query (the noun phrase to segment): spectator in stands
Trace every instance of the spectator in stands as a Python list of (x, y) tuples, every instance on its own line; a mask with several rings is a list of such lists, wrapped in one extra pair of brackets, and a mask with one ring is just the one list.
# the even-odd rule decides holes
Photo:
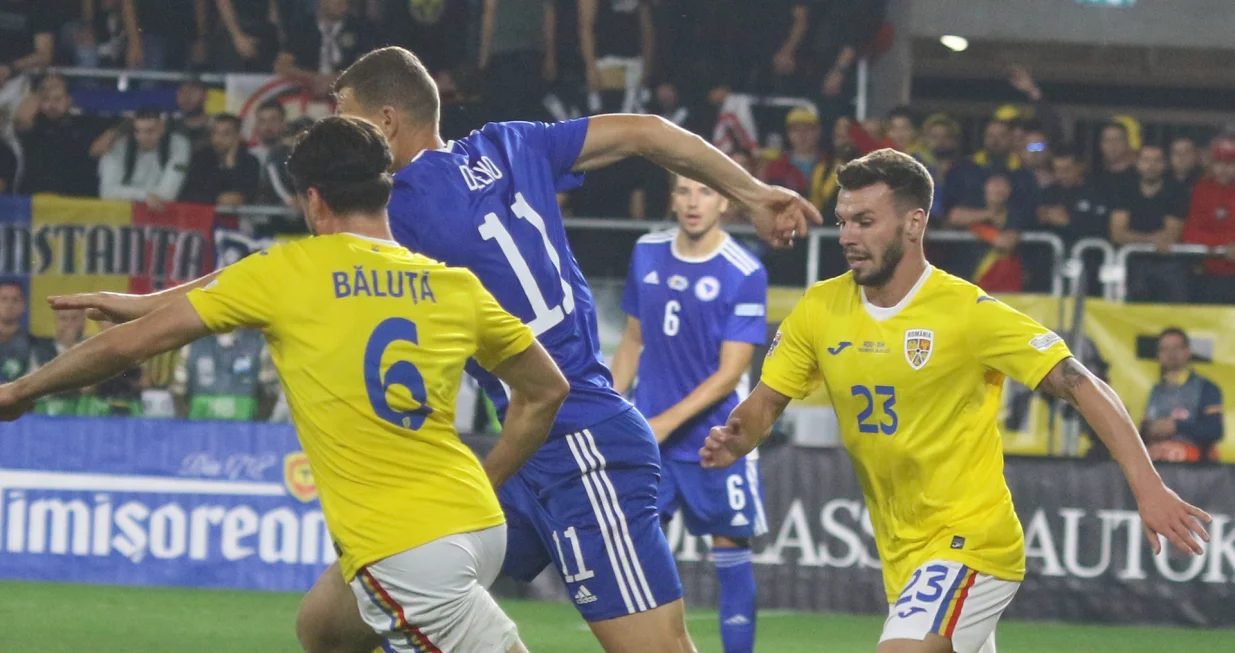
[(139, 68), (142, 62), (143, 56), (137, 16), (136, 0), (84, 0), (81, 4), (80, 23), (69, 26), (76, 30), (76, 65), (91, 68)]
[(271, 99), (261, 104), (256, 111), (254, 134), (257, 143), (247, 149), (251, 154), (256, 157), (260, 165), (264, 167), (271, 149), (280, 144), (286, 127), (286, 110), (283, 104), (276, 99)]
[(655, 41), (655, 29), (649, 0), (579, 0), (580, 49), (583, 59), (588, 90), (593, 96), (589, 107), (594, 111), (642, 112), (652, 70)]
[(827, 32), (812, 40), (813, 49), (822, 60), (831, 62), (823, 76), (820, 88), (823, 98), (839, 98), (848, 86), (853, 86), (848, 82), (853, 66), (857, 63), (860, 54), (868, 48), (882, 27), (886, 10), (886, 0), (862, 0), (850, 2), (817, 2), (812, 6), (823, 9), (826, 13), (820, 22), (826, 25)]
[(1225, 248), (1225, 257), (1209, 257), (1204, 262), (1204, 276), (1199, 282), (1194, 297), (1197, 301), (1235, 304), (1235, 135), (1225, 133), (1212, 142), (1210, 174), (1197, 182), (1193, 189), (1190, 208), (1184, 231), (1185, 242)]
[(27, 372), (31, 359), (34, 341), (24, 326), (27, 303), (25, 287), (20, 282), (9, 280), (0, 280), (0, 382), (12, 382)]
[(161, 210), (164, 203), (175, 200), (181, 191), (190, 157), (190, 143), (184, 136), (168, 131), (163, 117), (156, 109), (145, 109), (138, 112), (132, 122), (132, 134), (119, 139), (100, 160), (98, 172), (100, 183), (99, 196), (105, 199), (120, 199), (138, 202), (145, 201), (153, 210)]
[(998, 173), (1007, 177), (1012, 188), (1008, 203), (1008, 225), (1032, 225), (1035, 182), (1016, 153), (1012, 151), (1012, 133), (1010, 123), (992, 119), (985, 128), (984, 147), (968, 159), (960, 162), (951, 169), (945, 181), (941, 209), (948, 226), (964, 228), (993, 219), (987, 206), (986, 183), (989, 176)]
[[(1152, 244), (1159, 255), (1169, 254), (1171, 247), (1179, 241), (1188, 209), (1188, 200), (1182, 189), (1166, 177), (1167, 163), (1164, 148), (1158, 144), (1147, 144), (1142, 147), (1137, 160), (1137, 183), (1130, 189), (1112, 198), (1110, 239), (1119, 246), (1135, 243)], [(1146, 256), (1129, 267), (1127, 280), (1129, 298), (1142, 301), (1187, 302), (1187, 272), (1183, 261), (1167, 256)]]
[[(461, 2), (410, 2), (406, 0), (369, 0), (368, 18), (377, 28), (376, 39), (379, 46), (400, 46), (413, 51), (437, 79), (469, 61), (470, 56), (469, 41), (474, 38), (471, 28), (474, 20), (473, 5), (481, 3)], [(493, 6), (492, 11), (497, 12), (497, 0), (489, 0), (484, 4)], [(491, 14), (490, 19), (495, 20), (497, 15)], [(359, 52), (367, 52), (368, 47)]]
[(789, 144), (789, 152), (783, 152), (779, 158), (769, 163), (764, 170), (764, 181), (792, 189), (805, 196), (818, 207), (822, 207), (827, 201), (824, 190), (828, 169), (828, 161), (821, 144), (821, 127), (818, 115), (809, 109), (799, 107), (790, 111), (786, 118), (786, 127)]
[(543, 102), (554, 119), (561, 120), (585, 115), (587, 108), (587, 99), (584, 93), (587, 82), (587, 70), (583, 60), (579, 34), (579, 0), (543, 0), (543, 28), (545, 59), (542, 65), (542, 74), (550, 90)]
[[(86, 322), (85, 311), (80, 310), (55, 311), (55, 334), (53, 338), (40, 338), (34, 343), (31, 364), (31, 371), (50, 363), (53, 359), (85, 339), (84, 333)], [(40, 399), (36, 405), (35, 413), (47, 415), (73, 415), (77, 413), (78, 401), (81, 393), (75, 390)]]
[(1054, 183), (1041, 190), (1037, 212), (1037, 229), (1053, 233), (1060, 237), (1068, 251), (1080, 239), (1090, 237), (1107, 238), (1109, 233), (1109, 202), (1086, 180), (1084, 163), (1076, 149), (1060, 145), (1051, 152)]
[(195, 420), (249, 421), (266, 421), (277, 398), (277, 374), (268, 350), (260, 333), (249, 329), (242, 329), (201, 339), (183, 347), (179, 358), (171, 391), (175, 400), (177, 417)]
[(1172, 140), (1170, 146), (1170, 153), (1171, 175), (1178, 184), (1189, 192), (1204, 174), (1204, 168), (1194, 139), (1186, 135), (1179, 135)]
[(243, 147), (240, 136), (241, 120), (232, 114), (221, 114), (214, 117), (212, 129), (211, 147), (195, 152), (192, 157), (180, 197), (180, 201), (208, 204), (239, 206), (253, 202), (256, 196), (260, 173), (260, 166), (256, 158)]
[(1024, 277), (1023, 265), (1015, 250), (1019, 242), (1019, 228), (1009, 224), (1010, 200), (1013, 190), (1012, 182), (1008, 175), (996, 170), (987, 177), (984, 188), (986, 218), (968, 225), (968, 230), (987, 246), (971, 277), (976, 285), (989, 292), (1019, 292), (1023, 291)]
[(923, 124), (924, 146), (930, 155), (925, 164), (932, 175), (935, 185), (935, 192), (932, 209), (932, 215), (942, 217), (942, 199), (945, 195), (943, 188), (947, 176), (959, 156), (960, 125), (953, 119), (944, 113), (937, 113), (928, 117)]
[(312, 125), (313, 119), (303, 116), (289, 123), (283, 132), (280, 142), (271, 148), (261, 174), (257, 194), (256, 203), (264, 205), (279, 205), (293, 207), (298, 203), (286, 165), (292, 147), (297, 136)]
[[(15, 191), (18, 169), (18, 157), (13, 147), (9, 144), (8, 140), (0, 136), (0, 195), (10, 194)], [(0, 118), (0, 133), (7, 127)]]
[[(274, 64), (274, 72), (283, 76), (296, 77), (304, 80), (312, 93), (319, 98), (329, 96), (333, 82), (341, 72), (358, 58), (373, 48), (374, 40), (368, 23), (349, 13), (347, 0), (319, 0), (316, 14), (291, 25), (285, 48), (278, 55)], [(408, 11), (414, 11), (409, 5)]]
[(224, 72), (266, 72), (272, 69), (279, 47), (279, 36), (282, 31), (280, 24), (277, 0), (215, 0), (218, 16), (218, 27), (215, 34), (213, 51), (215, 57), (214, 68)]
[(0, 111), (12, 112), (25, 95), (28, 83), (25, 73), (46, 67), (52, 63), (55, 49), (55, 33), (58, 28), (55, 10), (49, 0), (0, 0)]
[(155, 71), (166, 70), (185, 70), (189, 64), (191, 50), (198, 50), (199, 62), (204, 62), (207, 46), (208, 33), (207, 0), (136, 0), (136, 20), (139, 36), (136, 53), (133, 52), (133, 44), (129, 45), (129, 67)]
[(14, 122), (24, 153), (24, 172), (20, 192), (27, 195), (42, 193), (87, 197), (96, 196), (99, 190), (98, 161), (114, 143), (117, 133), (108, 120), (75, 111), (64, 77), (49, 75), (40, 82), (37, 92), (26, 98), (19, 108)]
[[(500, 119), (530, 120), (545, 113), (541, 103), (545, 84), (551, 81), (556, 73), (547, 67), (554, 58), (545, 54), (542, 0), (487, 0), (483, 5), (480, 27), (479, 48), (477, 65), (483, 75), (486, 100), (495, 116), (500, 111)], [(466, 7), (468, 3), (447, 3), (447, 10), (459, 6)], [(443, 22), (454, 23), (444, 17)], [(430, 30), (430, 36), (438, 32)]]
[(1183, 462), (1217, 461), (1216, 445), (1224, 436), (1222, 391), (1214, 382), (1196, 373), (1191, 366), (1193, 356), (1188, 335), (1182, 329), (1173, 327), (1163, 330), (1158, 341), (1158, 359), (1161, 377), (1151, 390), (1140, 431), (1148, 446), (1152, 459)]
[(1117, 121), (1113, 120), (1103, 127), (1100, 137), (1100, 148), (1102, 159), (1102, 165), (1091, 177), (1096, 188), (1107, 197), (1112, 198), (1129, 193), (1138, 183), (1136, 167), (1137, 154), (1132, 142), (1129, 121)]
[(1024, 136), (1024, 141), (1020, 150), (1020, 156), (1025, 166), (1033, 175), (1038, 189), (1045, 188), (1053, 183), (1053, 163), (1051, 153), (1051, 143), (1045, 130), (1036, 119), (1022, 121), (1021, 126)]
[[(779, 30), (784, 34), (783, 41), (780, 41), (771, 62), (773, 72), (778, 82), (773, 90), (780, 93), (796, 95), (810, 93), (799, 85), (810, 71), (811, 66), (799, 61), (803, 43), (811, 23), (811, 2), (807, 0), (795, 0), (789, 7), (791, 13), (787, 30)], [(767, 15), (763, 20), (779, 22), (777, 15)], [(758, 8), (763, 13), (772, 13), (762, 8)]]
[(205, 109), (208, 93), (207, 87), (200, 79), (191, 78), (182, 82), (177, 89), (176, 99), (179, 110), (173, 119), (171, 125), (171, 131), (182, 135), (187, 138), (194, 152), (209, 146), (211, 134), (211, 125), (210, 118)]

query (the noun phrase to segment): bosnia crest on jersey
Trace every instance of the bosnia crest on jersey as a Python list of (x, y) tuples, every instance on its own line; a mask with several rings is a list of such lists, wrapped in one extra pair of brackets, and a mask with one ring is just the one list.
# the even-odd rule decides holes
[(924, 329), (912, 329), (905, 332), (905, 356), (910, 366), (915, 370), (919, 370), (926, 364), (930, 357), (933, 349), (933, 331)]

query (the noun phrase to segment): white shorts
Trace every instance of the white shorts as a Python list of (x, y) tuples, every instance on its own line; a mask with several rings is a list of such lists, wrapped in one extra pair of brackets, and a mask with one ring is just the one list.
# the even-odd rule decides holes
[(879, 642), (897, 639), (923, 640), (931, 633), (951, 639), (955, 653), (995, 653), (994, 634), (996, 623), (1020, 587), (1020, 582), (1002, 580), (976, 571), (958, 562), (937, 560), (925, 563), (916, 569), (897, 602), (891, 607)]
[(397, 653), (506, 653), (518, 640), (517, 628), (486, 590), (500, 572), (505, 552), (506, 528), (505, 524), (485, 530), (448, 536), (384, 559), (362, 568), (351, 582), (364, 621), (387, 640), (387, 648)]

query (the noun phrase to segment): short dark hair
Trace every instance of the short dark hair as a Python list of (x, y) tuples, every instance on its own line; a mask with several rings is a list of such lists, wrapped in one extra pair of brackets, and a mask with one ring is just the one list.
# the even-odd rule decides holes
[(242, 128), (242, 120), (237, 115), (226, 113), (222, 113), (214, 116), (213, 119), (214, 124), (227, 123), (231, 124), (238, 131)]
[(906, 119), (916, 128), (918, 125), (914, 112), (910, 107), (902, 105), (894, 108), (888, 113), (887, 118), (889, 122), (893, 119), (898, 117)]
[(269, 110), (276, 110), (284, 119), (286, 116), (286, 108), (283, 103), (276, 99), (272, 99), (262, 102), (258, 107), (257, 112)]
[(331, 116), (318, 121), (298, 137), (287, 162), (287, 167), (298, 194), (305, 195), (311, 187), (316, 189), (328, 207), (336, 213), (369, 213), (383, 210), (389, 201), (393, 182), (387, 171), (393, 162), (393, 156), (381, 131), (373, 124), (358, 117)]
[(1151, 148), (1161, 150), (1165, 156), (1169, 153), (1169, 148), (1167, 144), (1161, 140), (1157, 139), (1147, 139), (1143, 141), (1141, 148), (1142, 151), (1147, 148)]
[(1171, 137), (1170, 142), (1171, 146), (1178, 142), (1183, 141), (1187, 141), (1195, 147), (1197, 143), (1197, 139), (1195, 139), (1192, 135), (1185, 133), (1181, 133)]
[(346, 69), (335, 82), (335, 93), (350, 88), (357, 102), (368, 108), (378, 108), (382, 106), (392, 106), (405, 112), (417, 122), (436, 125), (439, 121), (440, 99), (437, 86), (427, 69), (416, 55), (403, 48), (391, 46), (378, 49), (366, 54)]
[(1050, 148), (1051, 157), (1056, 159), (1063, 158), (1069, 158), (1080, 162), (1083, 158), (1080, 148), (1074, 145), (1065, 143), (1054, 146)]
[(134, 115), (134, 120), (152, 119), (163, 120), (163, 112), (154, 107), (144, 107), (137, 110)]
[(1103, 124), (1101, 131), (1104, 131), (1110, 128), (1114, 128), (1119, 130), (1124, 133), (1125, 138), (1130, 138), (1130, 133), (1128, 127), (1124, 124), (1120, 122), (1111, 120)]
[(899, 211), (904, 212), (910, 209), (920, 209), (929, 214), (931, 209), (934, 189), (932, 179), (927, 169), (913, 157), (889, 148), (884, 148), (868, 154), (843, 165), (838, 172), (839, 184), (842, 190), (853, 191), (880, 183), (886, 184), (892, 192)]
[(21, 294), (24, 300), (26, 296), (26, 288), (21, 282), (10, 279), (5, 280), (0, 280), (0, 288), (9, 287), (16, 288)]
[(1180, 337), (1183, 342), (1185, 347), (1190, 347), (1190, 338), (1182, 328), (1173, 326), (1164, 329), (1159, 335), (1158, 340), (1161, 341), (1165, 336), (1174, 335)]

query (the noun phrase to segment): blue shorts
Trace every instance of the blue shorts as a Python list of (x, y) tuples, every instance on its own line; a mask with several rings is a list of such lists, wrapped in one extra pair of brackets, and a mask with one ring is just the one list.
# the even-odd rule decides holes
[(668, 519), (680, 508), (683, 513), (685, 526), (691, 534), (720, 536), (732, 539), (747, 539), (766, 533), (767, 529), (758, 470), (757, 457), (747, 457), (724, 469), (704, 469), (698, 462), (665, 459), (662, 463), (662, 474), (659, 489), (659, 507), (662, 518)]
[(564, 580), (570, 598), (586, 621), (600, 621), (646, 611), (682, 598), (682, 587), (673, 556), (662, 529), (657, 507), (657, 488), (660, 474), (659, 450), (652, 431), (641, 414), (632, 408), (580, 432), (549, 440), (523, 469), (500, 488), (499, 496), (507, 518), (508, 534), (503, 573), (526, 582), (536, 577), (547, 565), (553, 564)]

